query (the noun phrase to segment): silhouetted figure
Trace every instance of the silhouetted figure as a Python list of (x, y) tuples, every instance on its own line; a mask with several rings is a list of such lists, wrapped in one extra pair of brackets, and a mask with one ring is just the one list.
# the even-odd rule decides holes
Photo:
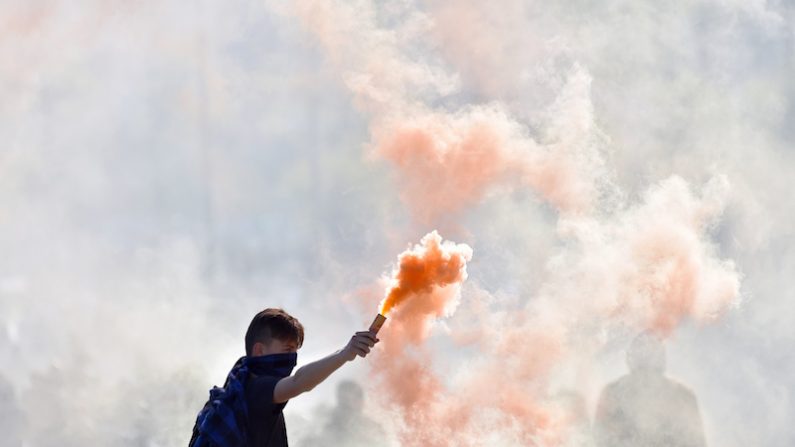
[(305, 439), (302, 445), (309, 446), (371, 447), (390, 445), (383, 428), (371, 419), (364, 415), (364, 393), (360, 385), (352, 381), (346, 380), (339, 383), (337, 390), (337, 399), (336, 406), (330, 412), (321, 432), (309, 439)]
[(666, 362), (664, 347), (659, 337), (646, 333), (636, 337), (627, 352), (627, 362), (630, 373), (605, 387), (600, 397), (595, 417), (595, 434), (598, 447), (702, 447), (706, 445), (696, 397), (688, 388), (664, 376)]

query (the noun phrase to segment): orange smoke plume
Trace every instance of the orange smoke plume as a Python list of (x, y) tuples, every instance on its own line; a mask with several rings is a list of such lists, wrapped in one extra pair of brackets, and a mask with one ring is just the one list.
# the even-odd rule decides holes
[(382, 348), (375, 353), (379, 367), (375, 370), (380, 384), (381, 395), (390, 402), (410, 429), (401, 433), (402, 446), (448, 446), (449, 437), (436, 429), (441, 421), (447, 421), (449, 427), (466, 422), (453, 420), (454, 414), (460, 414), (464, 419), (469, 413), (465, 411), (456, 413), (439, 404), (445, 394), (445, 385), (433, 369), (424, 346), (435, 320), (440, 317), (451, 315), (458, 303), (461, 285), (467, 277), (466, 264), (472, 257), (472, 249), (467, 245), (445, 241), (435, 230), (423, 237), (420, 243), (399, 254), (398, 263), (391, 276), (391, 282), (381, 303), (379, 311), (381, 315), (388, 315), (392, 323), (388, 328), (389, 334), (383, 338)]
[[(600, 130), (591, 98), (591, 78), (586, 69), (575, 64), (554, 90), (555, 100), (530, 122), (501, 100), (457, 106), (457, 98), (447, 101), (457, 89), (457, 74), (445, 66), (413, 57), (441, 22), (416, 10), (382, 27), (378, 6), (371, 1), (301, 0), (291, 2), (299, 19), (313, 33), (352, 94), (353, 103), (370, 117), (370, 151), (394, 166), (399, 194), (416, 223), (443, 225), (492, 196), (520, 189), (530, 190), (557, 215), (556, 228), (561, 247), (543, 267), (536, 292), (525, 298), (499, 289), (496, 295), (471, 283), (465, 305), (456, 312), (471, 248), (443, 241), (435, 231), (425, 236), (420, 244), (401, 254), (379, 312), (389, 316), (388, 334), (374, 354), (374, 380), (384, 413), (393, 415), (401, 446), (433, 447), (496, 445), (571, 446), (590, 431), (584, 397), (595, 385), (594, 363), (609, 337), (628, 331), (651, 331), (667, 337), (687, 319), (705, 323), (719, 317), (738, 303), (741, 276), (732, 262), (720, 258), (708, 232), (724, 207), (729, 184), (718, 176), (697, 195), (684, 180), (674, 176), (653, 186), (638, 202), (627, 201), (604, 158), (610, 138)], [(464, 32), (462, 44), (485, 45), (486, 50), (468, 53), (488, 56), (491, 39), (470, 39), (471, 32)], [(449, 317), (437, 343), (427, 343), (439, 317)], [(455, 9), (454, 31), (477, 29), (463, 27)], [(466, 346), (456, 353), (445, 342)], [(377, 318), (373, 326), (376, 331), (385, 319)], [(463, 22), (481, 21), (475, 14)]]
[(472, 255), (472, 250), (467, 244), (457, 244), (447, 241), (443, 241), (441, 236), (435, 230), (421, 238), (421, 243), (399, 255), (398, 268), (393, 272), (392, 285), (380, 305), (379, 313), (385, 316), (395, 307), (411, 297), (430, 293), (434, 287), (443, 287), (453, 284), (462, 282), (467, 278), (466, 267), (466, 262), (470, 260)]
[[(426, 225), (437, 225), (480, 203), (492, 193), (528, 187), (541, 199), (565, 214), (576, 215), (592, 211), (600, 194), (601, 185), (597, 177), (604, 172), (598, 149), (603, 142), (601, 132), (596, 125), (589, 97), (591, 78), (583, 69), (576, 67), (568, 77), (557, 100), (551, 106), (542, 138), (534, 137), (530, 128), (504, 105), (496, 102), (473, 104), (455, 109), (434, 107), (435, 95), (444, 96), (458, 89), (457, 77), (440, 66), (426, 64), (407, 58), (389, 31), (385, 32), (373, 20), (373, 4), (320, 0), (302, 0), (292, 3), (297, 16), (325, 49), (330, 62), (339, 69), (357, 107), (371, 117), (370, 126), (372, 153), (392, 163), (396, 169), (401, 198), (416, 221)], [(413, 28), (406, 33), (416, 33), (419, 29)]]
[[(524, 185), (531, 187), (541, 198), (563, 212), (575, 214), (587, 211), (593, 204), (598, 193), (596, 185), (586, 173), (598, 170), (592, 163), (583, 161), (584, 156), (570, 153), (559, 147), (541, 146), (526, 134), (526, 129), (501, 107), (494, 105), (472, 107), (451, 114), (422, 110), (413, 112), (413, 116), (391, 121), (376, 127), (374, 146), (377, 154), (393, 163), (400, 175), (401, 197), (416, 220), (425, 223), (433, 223), (445, 216), (453, 216), (483, 200), (490, 192), (498, 188), (511, 189)], [(587, 83), (588, 79), (577, 82)]]

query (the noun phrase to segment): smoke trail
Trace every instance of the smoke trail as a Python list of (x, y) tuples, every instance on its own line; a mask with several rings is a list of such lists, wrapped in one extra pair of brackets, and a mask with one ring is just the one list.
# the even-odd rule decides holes
[[(576, 445), (574, 411), (560, 406), (558, 395), (566, 385), (562, 378), (573, 376), (585, 381), (592, 374), (590, 360), (602, 349), (606, 334), (618, 331), (638, 332), (649, 329), (668, 336), (686, 317), (709, 322), (736, 304), (740, 279), (732, 263), (719, 261), (706, 240), (706, 232), (720, 212), (727, 184), (718, 177), (696, 196), (681, 179), (673, 178), (650, 190), (641, 205), (624, 209), (605, 218), (562, 222), (563, 238), (570, 246), (549, 263), (546, 280), (538, 295), (524, 307), (507, 309), (494, 300), (476, 309), (463, 309), (474, 316), (452, 330), (451, 336), (468, 339), (478, 347), (478, 356), (466, 362), (467, 368), (448, 379), (434, 373), (433, 358), (437, 353), (424, 351), (419, 359), (406, 359), (404, 351), (386, 351), (384, 365), (379, 362), (375, 373), (387, 375), (380, 367), (405, 374), (402, 381), (389, 383), (405, 412), (404, 420), (408, 427), (402, 440), (407, 445), (480, 445), (493, 431), (501, 434), (500, 442), (545, 446)], [(393, 326), (381, 338), (391, 340)], [(395, 338), (402, 342), (405, 336)]]
[(401, 417), (411, 429), (411, 439), (403, 439), (404, 444), (415, 445), (441, 445), (435, 425), (424, 425), (423, 420), (439, 421), (436, 404), (444, 391), (441, 381), (429, 366), (431, 362), (423, 346), (436, 319), (451, 315), (458, 304), (461, 286), (466, 277), (466, 262), (472, 258), (472, 249), (466, 245), (444, 241), (437, 232), (433, 231), (422, 238), (421, 243), (401, 254), (391, 279), (391, 285), (380, 307), (380, 314), (391, 316), (385, 331), (389, 335), (384, 338), (383, 349), (377, 353), (378, 373), (384, 395), (390, 401), (396, 404)]
[(590, 139), (601, 137), (592, 124), (590, 111), (581, 107), (571, 110), (570, 100), (581, 96), (579, 91), (588, 86), (590, 78), (579, 69), (574, 71), (553, 112), (565, 115), (548, 126), (543, 145), (531, 137), (526, 126), (519, 122), (499, 103), (468, 104), (451, 111), (429, 105), (455, 93), (458, 87), (456, 76), (448, 75), (436, 61), (415, 61), (404, 55), (403, 48), (412, 45), (423, 47), (421, 35), (430, 29), (429, 19), (416, 11), (402, 11), (408, 18), (394, 29), (377, 28), (374, 6), (367, 2), (309, 1), (296, 2), (295, 12), (309, 30), (313, 32), (327, 52), (332, 63), (342, 72), (345, 83), (353, 93), (355, 104), (371, 115), (372, 152), (391, 162), (400, 174), (401, 197), (417, 221), (428, 224), (453, 216), (474, 205), (495, 190), (530, 186), (542, 198), (563, 212), (575, 214), (591, 210), (602, 186), (597, 181), (603, 165)]
[[(740, 277), (731, 261), (720, 261), (708, 239), (708, 230), (723, 209), (728, 183), (722, 176), (712, 179), (699, 196), (680, 178), (672, 177), (651, 188), (636, 207), (621, 203), (619, 190), (608, 190), (612, 183), (602, 156), (608, 138), (596, 126), (590, 98), (590, 75), (576, 63), (546, 112), (549, 118), (536, 128), (537, 138), (498, 101), (452, 108), (436, 105), (456, 92), (457, 77), (446, 74), (439, 61), (411, 59), (409, 45), (422, 46), (421, 36), (433, 28), (433, 19), (407, 7), (390, 16), (390, 28), (379, 28), (379, 13), (370, 2), (298, 1), (297, 15), (321, 42), (332, 63), (341, 71), (358, 107), (370, 114), (373, 151), (397, 167), (402, 198), (418, 222), (431, 223), (457, 215), (496, 192), (529, 186), (559, 214), (558, 231), (564, 249), (548, 263), (543, 286), (527, 306), (507, 312), (494, 305), (484, 305), (470, 323), (451, 332), (452, 339), (475, 340), (481, 354), (469, 362), (469, 370), (444, 379), (436, 371), (433, 351), (425, 345), (433, 316), (450, 316), (455, 309), (439, 310), (459, 292), (424, 288), (425, 296), (395, 311), (375, 373), (381, 376), (383, 393), (401, 415), (403, 445), (479, 445), (486, 439), (530, 445), (562, 445), (572, 442), (573, 412), (561, 407), (555, 393), (560, 386), (555, 376), (589, 376), (588, 360), (601, 350), (607, 334), (617, 330), (651, 330), (667, 336), (686, 318), (709, 322), (737, 303)], [(413, 303), (434, 304), (424, 309), (411, 309)], [(401, 298), (389, 296), (385, 309)], [(404, 313), (426, 318), (404, 318)]]
[(454, 215), (477, 204), (490, 192), (500, 187), (509, 189), (524, 185), (530, 186), (544, 199), (566, 213), (577, 213), (590, 210), (597, 195), (596, 186), (579, 173), (589, 170), (573, 154), (540, 145), (527, 135), (527, 130), (517, 122), (498, 104), (467, 107), (451, 114), (424, 111), (378, 130), (375, 143), (376, 153), (393, 163), (400, 173), (401, 197), (418, 220), (425, 223), (434, 222), (444, 216)]
[(390, 316), (385, 331), (389, 334), (384, 340), (382, 350), (377, 353), (378, 373), (384, 395), (390, 401), (396, 403), (402, 419), (410, 425), (413, 444), (438, 445), (433, 440), (434, 433), (421, 431), (423, 419), (433, 418), (431, 404), (438, 400), (443, 390), (441, 382), (432, 369), (427, 367), (430, 362), (423, 347), (435, 320), (453, 314), (459, 302), (461, 285), (467, 279), (466, 262), (472, 258), (472, 249), (466, 245), (444, 241), (437, 232), (433, 231), (422, 238), (420, 243), (400, 254), (386, 296), (380, 305), (379, 313)]

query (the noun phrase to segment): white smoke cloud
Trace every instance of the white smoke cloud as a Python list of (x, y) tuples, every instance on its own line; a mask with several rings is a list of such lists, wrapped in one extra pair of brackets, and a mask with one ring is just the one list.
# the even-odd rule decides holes
[[(712, 324), (687, 324), (669, 341), (670, 370), (698, 395), (710, 445), (792, 445), (792, 321), (795, 315), (787, 274), (794, 262), (789, 221), (795, 213), (790, 199), (795, 92), (792, 81), (795, 10), (784, 2), (697, 1), (680, 4), (616, 1), (587, 5), (577, 2), (470, 2), (381, 5), (354, 1), (343, 17), (356, 30), (374, 16), (386, 31), (376, 41), (360, 42), (394, 63), (413, 67), (404, 76), (387, 63), (378, 78), (342, 74), (329, 66), (368, 64), (368, 51), (353, 59), (320, 51), (296, 20), (257, 2), (201, 0), (195, 4), (37, 1), (0, 4), (0, 272), (0, 367), (3, 421), (16, 420), (11, 431), (28, 445), (185, 445), (197, 410), (242, 349), (243, 330), (256, 309), (280, 304), (306, 322), (308, 341), (300, 356), (302, 362), (337, 348), (372, 316), (356, 307), (358, 290), (386, 271), (397, 253), (428, 230), (405, 212), (388, 165), (364, 159), (362, 145), (371, 139), (364, 113), (393, 114), (379, 105), (411, 98), (404, 110), (414, 111), (417, 99), (453, 109), (471, 103), (497, 104), (541, 144), (577, 137), (576, 113), (591, 110), (582, 122), (596, 124), (576, 139), (598, 145), (611, 185), (605, 186), (613, 209), (633, 209), (624, 225), (641, 220), (643, 198), (651, 184), (664, 194), (683, 194), (707, 214), (725, 207), (703, 230), (714, 244), (698, 247), (707, 259), (732, 259), (743, 274), (743, 303)], [(538, 297), (566, 281), (549, 281), (547, 267), (581, 259), (562, 249), (571, 235), (592, 236), (588, 226), (558, 226), (557, 216), (531, 192), (495, 190), (460, 215), (460, 225), (444, 235), (476, 249), (457, 316), (438, 328), (432, 344), (442, 371), (465, 375), (459, 368), (472, 352), (442, 337), (485, 309), (496, 329), (515, 307), (548, 308)], [(624, 372), (621, 355), (626, 337), (614, 336), (601, 351), (582, 383), (569, 365), (556, 381), (560, 388), (577, 382), (590, 410), (601, 386)], [(331, 383), (288, 405), (288, 430), (300, 440), (292, 420), (313, 420), (313, 406), (334, 400)], [(340, 374), (368, 380), (364, 365), (352, 365)], [(720, 185), (722, 177), (731, 184), (724, 197), (700, 185)], [(620, 239), (625, 231), (596, 225), (596, 230)], [(712, 315), (709, 304), (698, 315)]]

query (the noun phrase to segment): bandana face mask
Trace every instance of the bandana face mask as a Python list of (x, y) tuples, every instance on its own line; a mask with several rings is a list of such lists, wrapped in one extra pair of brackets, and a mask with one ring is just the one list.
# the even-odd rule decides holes
[(274, 376), (282, 378), (290, 376), (297, 362), (297, 353), (281, 353), (255, 357), (245, 357), (243, 363), (252, 372), (257, 375), (265, 375)]

